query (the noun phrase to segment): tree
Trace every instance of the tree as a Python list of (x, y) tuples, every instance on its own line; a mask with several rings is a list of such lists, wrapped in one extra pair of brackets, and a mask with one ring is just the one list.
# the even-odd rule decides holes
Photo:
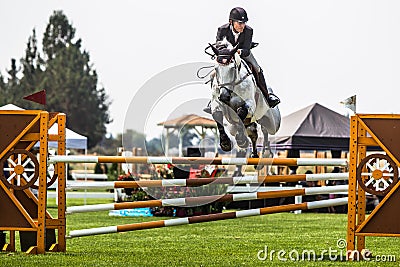
[[(109, 108), (110, 102), (104, 88), (98, 86), (98, 78), (97, 73), (90, 62), (90, 54), (86, 51), (82, 51), (81, 43), (80, 39), (74, 41), (75, 30), (69, 22), (67, 18), (62, 11), (54, 11), (45, 30), (43, 41), (44, 65), (45, 70), (41, 75), (40, 82), (36, 82), (42, 89), (46, 89), (47, 97), (47, 109), (50, 111), (59, 111), (67, 114), (67, 127), (82, 134), (88, 136), (88, 148), (94, 147), (97, 143), (101, 141), (106, 133), (106, 124), (110, 123)], [(36, 68), (37, 76), (40, 71)]]
[(21, 60), (21, 68), (17, 66), (16, 60), (12, 58), (11, 67), (7, 72), (8, 76), (4, 78), (0, 73), (0, 104), (14, 103), (24, 108), (44, 109), (38, 104), (24, 100), (23, 97), (46, 88), (47, 100), (46, 110), (67, 113), (67, 127), (88, 137), (88, 147), (92, 148), (103, 139), (106, 133), (106, 124), (111, 122), (109, 111), (110, 102), (104, 88), (98, 85), (98, 78), (97, 73), (90, 61), (90, 56), (88, 52), (82, 49), (81, 39), (75, 40), (75, 29), (70, 23), (62, 11), (54, 11), (50, 18), (43, 37), (43, 55), (39, 53), (35, 28), (28, 40), (25, 55)]
[[(59, 51), (61, 51), (65, 48), (73, 44), (73, 40), (75, 36), (75, 31), (76, 31), (73, 27), (69, 22), (67, 18), (62, 11), (54, 11), (52, 15), (49, 20), (49, 24), (47, 25), (43, 40), (43, 51), (46, 58), (48, 60), (54, 59)], [(77, 43), (81, 42), (80, 38)]]
[[(197, 145), (198, 136), (193, 130), (189, 129), (180, 129), (181, 132), (183, 132), (182, 141), (182, 146), (185, 147), (190, 146)], [(179, 146), (179, 136), (177, 131), (174, 131), (169, 134), (169, 146), (170, 148)], [(164, 137), (163, 140), (165, 139)]]
[(8, 77), (4, 78), (3, 76), (0, 76), (0, 104), (2, 105), (10, 103), (10, 102), (15, 103), (15, 100), (19, 98), (21, 94), (21, 91), (19, 87), (20, 85), (20, 81), (18, 77), (18, 72), (19, 74), (21, 68), (17, 67), (16, 61), (15, 59), (11, 59), (11, 65), (9, 70), (7, 70)]
[(28, 38), (27, 47), (25, 51), (25, 56), (21, 59), (22, 71), (23, 76), (20, 81), (20, 94), (18, 99), (13, 100), (15, 104), (23, 106), (25, 108), (34, 109), (38, 109), (43, 108), (38, 104), (33, 102), (29, 102), (23, 99), (23, 97), (36, 91), (42, 88), (44, 62), (39, 52), (37, 43), (36, 32), (33, 28), (32, 35)]
[(115, 156), (117, 152), (117, 147), (122, 147), (121, 138), (114, 138), (111, 134), (107, 134), (107, 136), (106, 134), (101, 142), (100, 142), (94, 147), (89, 150), (90, 153), (95, 153), (100, 155), (111, 156)]
[(131, 129), (128, 129), (123, 133), (122, 138), (122, 143), (124, 148), (128, 151), (132, 151), (133, 147), (145, 149), (146, 136), (143, 134)]
[(89, 148), (94, 146), (101, 141), (106, 133), (106, 124), (111, 122), (108, 109), (110, 104), (104, 88), (98, 86), (98, 80), (97, 73), (90, 62), (90, 54), (86, 51), (82, 51), (81, 43), (81, 39), (74, 41), (75, 31), (62, 11), (55, 11), (51, 17), (44, 33), (43, 44), (43, 51), (46, 62), (46, 69), (44, 73), (43, 86), (47, 91), (48, 101), (47, 106), (49, 110), (65, 112), (67, 115), (67, 126), (73, 130), (77, 131), (89, 137), (88, 142)]
[(159, 156), (163, 155), (163, 148), (162, 144), (161, 139), (157, 138), (154, 138), (149, 141), (146, 141), (146, 149), (147, 155), (152, 156)]
[(67, 113), (67, 127), (82, 134), (88, 136), (88, 148), (93, 147), (102, 140), (106, 133), (106, 124), (111, 122), (109, 111), (110, 102), (104, 88), (99, 86), (97, 73), (90, 61), (90, 56), (88, 52), (82, 49), (81, 39), (75, 40), (75, 29), (70, 23), (62, 11), (55, 11), (50, 18), (43, 37), (43, 55), (39, 53), (35, 28), (28, 40), (25, 55), (21, 60), (21, 68), (18, 67), (15, 59), (11, 59), (11, 68), (7, 71), (8, 77), (3, 77), (0, 73), (0, 104), (14, 103), (24, 108), (32, 108), (43, 109), (40, 105), (24, 100), (23, 97), (46, 88), (47, 100), (46, 110)]

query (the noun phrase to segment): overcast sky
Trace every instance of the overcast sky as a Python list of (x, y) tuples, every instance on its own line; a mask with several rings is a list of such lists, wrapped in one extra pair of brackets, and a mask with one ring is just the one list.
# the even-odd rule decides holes
[[(243, 6), (248, 12), (249, 24), (254, 30), (253, 40), (261, 43), (253, 52), (266, 74), (268, 82), (283, 102), (279, 105), (283, 117), (313, 103), (319, 103), (340, 113), (345, 113), (339, 102), (352, 95), (357, 94), (357, 112), (362, 113), (400, 113), (400, 41), (399, 37), (400, 19), (400, 0), (281, 0), (257, 1), (219, 1), (213, 0), (191, 1), (156, 1), (152, 0), (142, 1), (96, 1), (56, 0), (24, 1), (18, 0), (10, 1), (0, 0), (0, 26), (2, 35), (0, 45), (0, 69), (3, 74), (10, 65), (10, 59), (23, 57), (27, 41), (35, 27), (39, 41), (54, 10), (62, 10), (76, 29), (76, 37), (81, 38), (85, 49), (90, 53), (91, 61), (98, 73), (100, 82), (112, 100), (111, 113), (114, 122), (107, 127), (110, 133), (121, 133), (124, 128), (124, 122), (128, 108), (137, 91), (149, 80), (161, 72), (178, 65), (194, 62), (210, 61), (203, 51), (208, 42), (214, 42), (217, 27), (227, 22), (230, 9), (236, 6)], [(161, 129), (156, 123), (171, 117), (171, 113), (177, 110), (181, 113), (192, 113), (207, 116), (201, 109), (210, 93), (209, 87), (198, 85), (169, 93), (157, 100), (149, 99), (153, 104), (153, 114), (136, 114), (148, 118), (146, 131), (149, 136), (156, 136)], [(195, 104), (179, 108), (185, 103), (198, 99)]]

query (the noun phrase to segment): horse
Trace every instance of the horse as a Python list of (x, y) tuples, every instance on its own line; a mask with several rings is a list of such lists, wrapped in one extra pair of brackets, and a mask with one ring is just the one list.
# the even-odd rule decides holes
[[(268, 135), (273, 135), (279, 130), (281, 122), (281, 115), (278, 107), (270, 108), (256, 84), (252, 71), (248, 64), (242, 60), (237, 52), (238, 46), (234, 47), (225, 39), (213, 45), (209, 44), (213, 51), (216, 62), (213, 73), (210, 78), (212, 91), (212, 97), (210, 105), (212, 117), (216, 121), (220, 139), (220, 146), (223, 151), (231, 151), (233, 144), (225, 130), (224, 123), (226, 124), (231, 136), (233, 136), (240, 151), (248, 148), (250, 138), (252, 145), (251, 157), (255, 158), (259, 157), (257, 149), (258, 129), (260, 126), (264, 139), (262, 150), (263, 157), (270, 157), (272, 153), (268, 139)], [(272, 88), (267, 89), (272, 93)]]

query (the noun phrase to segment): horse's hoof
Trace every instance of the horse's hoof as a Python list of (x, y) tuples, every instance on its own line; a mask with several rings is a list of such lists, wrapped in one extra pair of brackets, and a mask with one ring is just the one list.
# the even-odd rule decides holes
[(220, 143), (220, 146), (223, 151), (228, 152), (232, 150), (232, 145), (229, 141), (229, 143)]
[(263, 153), (263, 157), (266, 158), (273, 158), (274, 156), (273, 152), (270, 150), (265, 150)]
[(237, 144), (239, 147), (244, 149), (248, 148), (249, 144), (248, 138), (246, 136), (242, 136), (236, 135), (236, 140)]
[(237, 141), (238, 146), (241, 148), (248, 148), (249, 144), (250, 143), (246, 140), (239, 140), (241, 141)]
[[(259, 158), (259, 157), (258, 153), (253, 151), (251, 154), (251, 158)], [(254, 165), (254, 169), (256, 170), (260, 170), (260, 165)]]
[(254, 169), (257, 171), (263, 170), (262, 169), (266, 166), (261, 165), (254, 165)]
[(223, 151), (228, 152), (232, 150), (232, 143), (228, 136), (226, 135), (221, 135), (220, 140), (220, 146)]
[(243, 176), (243, 172), (242, 174), (241, 170), (237, 171), (235, 171), (232, 176), (235, 177), (242, 177)]
[(257, 152), (252, 152), (251, 154), (251, 158), (259, 158), (259, 156)]

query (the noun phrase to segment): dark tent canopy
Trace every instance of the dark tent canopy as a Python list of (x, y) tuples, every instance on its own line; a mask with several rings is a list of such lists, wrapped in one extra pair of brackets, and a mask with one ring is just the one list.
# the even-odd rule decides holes
[(274, 135), (269, 138), (272, 147), (281, 150), (291, 149), (308, 150), (349, 150), (350, 123), (349, 118), (331, 110), (317, 103), (315, 103), (282, 118), (281, 129)]

